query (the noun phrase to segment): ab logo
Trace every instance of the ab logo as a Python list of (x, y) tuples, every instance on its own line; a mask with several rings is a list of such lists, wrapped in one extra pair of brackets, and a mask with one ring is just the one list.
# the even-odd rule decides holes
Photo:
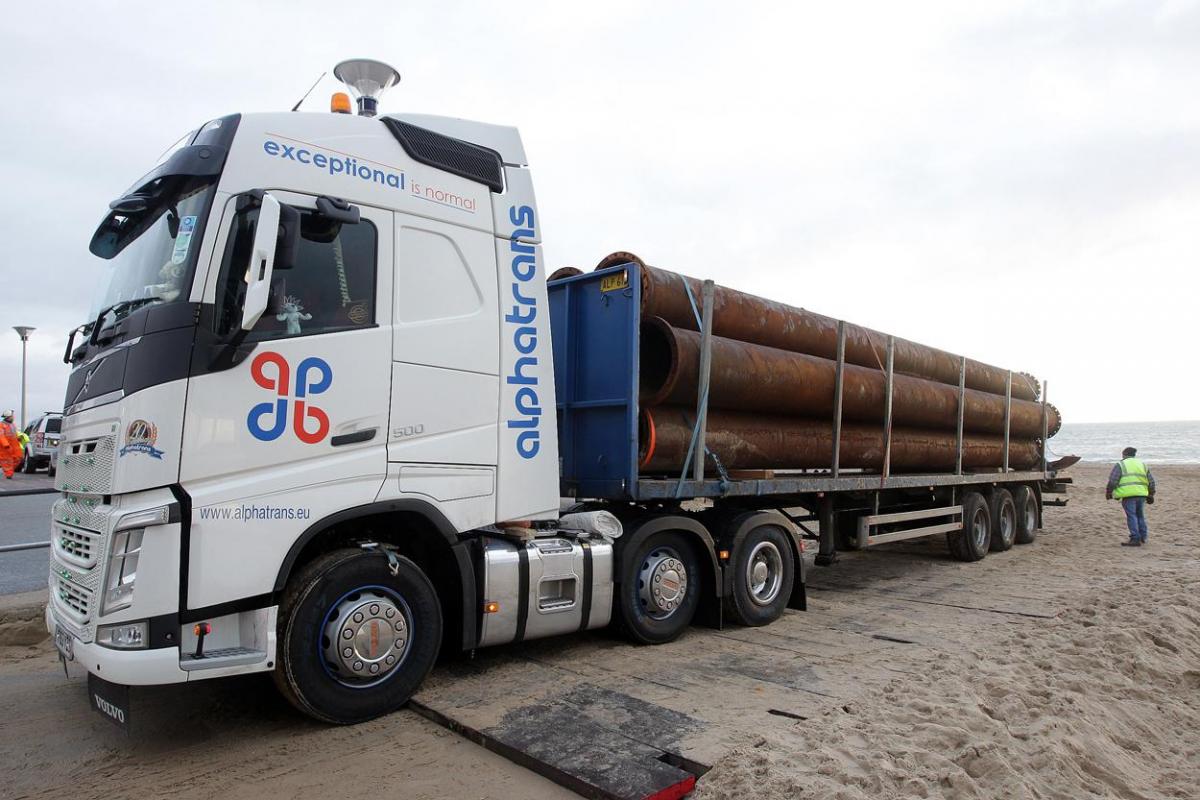
[(287, 426), (289, 400), (292, 404), (292, 423), (295, 436), (306, 444), (314, 444), (326, 439), (330, 426), (329, 418), (322, 409), (309, 404), (306, 398), (326, 391), (332, 383), (332, 370), (326, 361), (317, 357), (308, 357), (300, 362), (294, 373), (294, 396), (291, 391), (293, 385), (291, 368), (286, 358), (279, 353), (268, 351), (259, 354), (253, 359), (250, 369), (254, 382), (261, 387), (277, 394), (277, 399), (252, 406), (247, 418), (247, 425), (251, 434), (261, 441), (274, 441), (283, 435)]

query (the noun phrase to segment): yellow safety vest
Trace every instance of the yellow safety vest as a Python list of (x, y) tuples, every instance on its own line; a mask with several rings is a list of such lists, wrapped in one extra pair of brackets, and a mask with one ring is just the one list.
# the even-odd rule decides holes
[(1121, 499), (1132, 497), (1145, 497), (1149, 495), (1149, 484), (1148, 471), (1144, 463), (1134, 458), (1125, 458), (1119, 464), (1121, 476), (1113, 493), (1114, 498)]

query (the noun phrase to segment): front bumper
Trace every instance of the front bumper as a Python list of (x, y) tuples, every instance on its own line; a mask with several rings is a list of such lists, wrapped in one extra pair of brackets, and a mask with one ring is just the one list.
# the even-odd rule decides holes
[[(180, 668), (180, 652), (178, 647), (172, 647), (142, 650), (117, 650), (101, 646), (94, 642), (86, 643), (69, 633), (73, 640), (73, 661), (83, 667), (86, 671), (112, 683), (128, 685), (155, 685), (179, 683), (188, 681), (189, 673)], [(69, 631), (68, 625), (57, 622), (52, 604), (48, 604), (44, 614), (48, 632), (53, 636), (57, 627), (64, 631)]]

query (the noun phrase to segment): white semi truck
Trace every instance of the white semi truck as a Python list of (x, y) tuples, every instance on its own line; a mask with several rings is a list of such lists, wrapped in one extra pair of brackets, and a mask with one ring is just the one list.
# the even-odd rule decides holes
[[(394, 710), (411, 698), (441, 653), (620, 624), (637, 642), (658, 643), (675, 639), (699, 612), (713, 623), (766, 624), (805, 601), (800, 529), (777, 509), (805, 505), (819, 519), (823, 558), (832, 558), (835, 527), (868, 513), (934, 520), (980, 558), (996, 525), (1018, 528), (1027, 541), (1040, 524), (1041, 491), (1055, 486), (1053, 470), (924, 475), (802, 474), (773, 480), (670, 480), (638, 474), (636, 262), (547, 285), (542, 262), (542, 234), (528, 161), (516, 128), (414, 114), (375, 115), (377, 96), (399, 76), (378, 62), (344, 62), (337, 71), (358, 99), (359, 113), (240, 113), (208, 121), (186, 136), (109, 207), (89, 249), (111, 263), (111, 278), (64, 355), (71, 365), (52, 523), (52, 560), (46, 621), (63, 658), (86, 668), (95, 707), (120, 722), (128, 719), (128, 688), (268, 671), (296, 707), (320, 720), (350, 724)], [(620, 538), (559, 524), (563, 495), (590, 499), (584, 510), (608, 509), (624, 523)], [(855, 542), (873, 544), (870, 528)]]

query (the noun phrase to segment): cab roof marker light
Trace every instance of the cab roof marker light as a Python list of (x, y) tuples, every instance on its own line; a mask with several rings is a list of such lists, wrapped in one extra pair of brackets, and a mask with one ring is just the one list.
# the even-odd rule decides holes
[(387, 90), (400, 82), (400, 75), (394, 68), (381, 62), (369, 59), (350, 59), (340, 62), (334, 69), (334, 76), (346, 86), (357, 101), (359, 116), (376, 117), (379, 97)]
[(331, 96), (330, 107), (330, 111), (333, 113), (352, 114), (352, 108), (350, 98), (348, 94), (344, 92), (336, 92)]

